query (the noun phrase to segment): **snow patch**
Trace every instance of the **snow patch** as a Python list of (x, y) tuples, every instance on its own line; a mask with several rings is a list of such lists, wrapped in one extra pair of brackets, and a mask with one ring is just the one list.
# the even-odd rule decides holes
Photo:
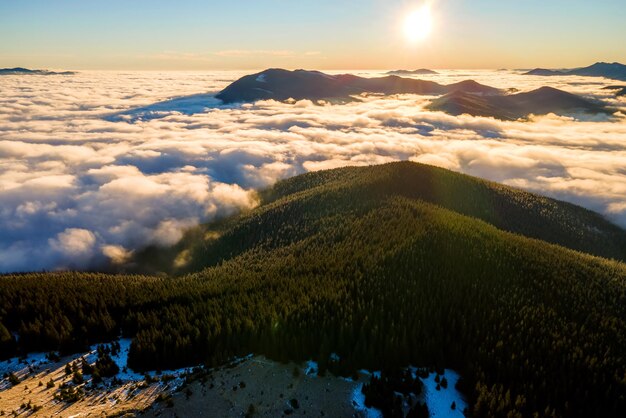
[[(463, 411), (467, 408), (467, 404), (463, 396), (455, 387), (460, 377), (458, 373), (450, 369), (445, 369), (444, 374), (439, 376), (439, 381), (445, 377), (448, 383), (446, 388), (441, 387), (437, 390), (438, 383), (435, 381), (437, 374), (432, 372), (425, 378), (420, 378), (424, 385), (424, 392), (416, 399), (426, 403), (431, 417), (464, 417)], [(362, 383), (353, 393), (353, 404), (357, 410), (362, 411), (365, 406), (365, 396), (361, 393)], [(359, 372), (366, 376), (381, 377), (381, 371), (360, 370)], [(371, 408), (368, 410), (376, 412), (366, 412), (366, 417), (375, 416), (383, 417), (379, 410)], [(418, 375), (418, 368), (414, 367), (408, 367), (414, 378)], [(403, 394), (395, 392), (395, 395), (404, 399)], [(380, 413), (380, 415), (367, 415), (367, 413)], [(453, 402), (455, 403), (455, 409), (450, 408)], [(416, 395), (411, 395), (414, 400)]]
[[(0, 362), (0, 377), (6, 374), (13, 373), (20, 378), (22, 378), (31, 372), (41, 372), (45, 367), (54, 363), (48, 359), (48, 353), (31, 353), (24, 357), (16, 357)], [(139, 373), (134, 371), (128, 367), (128, 354), (132, 341), (130, 338), (123, 338), (118, 340), (120, 347), (119, 351), (111, 357), (118, 367), (120, 372), (114, 377), (123, 383), (143, 381), (146, 374), (153, 378), (158, 378), (156, 371), (150, 371), (146, 373)], [(111, 344), (109, 342), (104, 344), (95, 344), (90, 347), (88, 352), (76, 354), (60, 359), (65, 363), (70, 363), (84, 358), (87, 363), (92, 364), (96, 362), (98, 357), (97, 352), (98, 346)], [(162, 371), (162, 375), (169, 375), (174, 376), (172, 380), (168, 382), (169, 386), (176, 388), (180, 386), (184, 381), (184, 376), (192, 371), (192, 368), (182, 368), (174, 370), (166, 370)], [(0, 390), (6, 389), (11, 386), (7, 378), (0, 381)], [(90, 377), (85, 376), (85, 383), (92, 381)], [(242, 361), (251, 357), (251, 355), (237, 359)]]
[(118, 379), (125, 382), (128, 381), (132, 381), (143, 380), (144, 374), (137, 373), (128, 367), (128, 355), (130, 347), (132, 340), (128, 338), (121, 338), (119, 341), (120, 348), (116, 355), (112, 355), (111, 357), (118, 367), (120, 371), (117, 376)]
[(358, 371), (360, 373), (367, 376), (372, 376), (380, 379), (381, 377), (381, 371), (371, 371), (364, 369), (362, 369)]
[[(437, 373), (430, 373), (428, 377), (422, 380), (424, 384), (424, 399), (427, 405), (431, 417), (464, 417), (463, 411), (467, 406), (462, 394), (454, 387), (459, 379), (459, 374), (450, 369), (445, 369), (443, 375), (439, 377), (441, 380), (444, 376), (448, 382), (447, 388), (441, 387), (439, 391), (436, 388), (438, 384), (435, 380)], [(451, 406), (454, 401), (456, 405), (456, 409), (451, 409)]]
[(363, 417), (368, 418), (382, 418), (383, 416), (381, 411), (375, 408), (369, 408), (365, 406), (365, 396), (362, 392), (363, 383), (355, 387), (352, 392), (352, 398), (351, 396), (352, 403), (355, 409), (362, 414)]
[(50, 363), (46, 353), (32, 353), (24, 357), (14, 357), (0, 363), (0, 376), (6, 373), (12, 373), (19, 374), (23, 371), (27, 371), (28, 368), (38, 369), (42, 366)]
[(306, 362), (305, 370), (304, 371), (307, 376), (317, 376), (319, 372), (319, 367), (317, 362), (310, 360)]
[[(149, 371), (145, 373), (139, 373), (134, 371), (128, 367), (128, 355), (132, 341), (130, 338), (122, 338), (118, 340), (120, 348), (116, 355), (112, 356), (111, 357), (118, 367), (120, 371), (116, 376), (117, 379), (125, 383), (144, 380), (146, 374), (147, 375), (153, 378), (158, 378), (156, 371)], [(167, 370), (163, 370), (160, 375), (170, 375), (174, 377), (169, 383), (171, 387), (178, 388), (184, 381), (184, 376), (192, 372), (192, 368), (180, 368), (182, 369)]]
[(266, 78), (266, 74), (261, 74), (256, 78), (256, 82), (265, 83), (267, 82)]

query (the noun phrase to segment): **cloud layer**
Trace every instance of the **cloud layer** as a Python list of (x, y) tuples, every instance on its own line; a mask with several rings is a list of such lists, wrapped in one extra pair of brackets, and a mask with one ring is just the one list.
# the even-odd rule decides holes
[[(0, 77), (0, 217), (0, 272), (66, 268), (89, 268), (108, 260), (120, 262), (145, 245), (171, 245), (191, 226), (257, 204), (254, 190), (299, 173), (341, 166), (371, 164), (406, 159), (437, 165), (570, 201), (602, 213), (621, 226), (626, 226), (626, 118), (621, 112), (615, 118), (537, 117), (528, 122), (506, 122), (470, 116), (455, 117), (423, 110), (429, 99), (421, 96), (369, 97), (360, 102), (321, 106), (304, 100), (291, 105), (270, 101), (236, 107), (215, 107), (210, 95), (243, 74), (231, 72), (194, 73), (86, 72), (71, 76)], [(577, 77), (526, 77), (510, 72), (454, 72), (427, 77), (446, 84), (470, 78), (496, 87), (528, 90), (546, 85), (607, 100), (624, 112), (626, 104), (602, 88), (615, 82)], [(171, 101), (155, 107), (150, 105), (189, 94), (197, 97)]]

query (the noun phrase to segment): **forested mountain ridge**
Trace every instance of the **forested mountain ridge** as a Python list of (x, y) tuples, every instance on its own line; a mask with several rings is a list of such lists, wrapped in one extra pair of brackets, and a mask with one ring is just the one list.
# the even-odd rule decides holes
[[(134, 338), (129, 361), (137, 370), (176, 367), (204, 362), (217, 365), (228, 357), (255, 352), (279, 359), (303, 360), (313, 358), (337, 373), (348, 374), (359, 368), (386, 369), (410, 365), (456, 368), (461, 373), (474, 417), (554, 416), (621, 416), (626, 406), (626, 266), (619, 262), (588, 255), (524, 236), (516, 229), (533, 220), (538, 225), (530, 232), (566, 241), (575, 238), (566, 231), (572, 227), (598, 228), (618, 242), (623, 232), (596, 215), (577, 207), (433, 167), (410, 163), (394, 163), (375, 167), (341, 169), (307, 174), (280, 183), (262, 194), (262, 205), (249, 213), (193, 231), (175, 259), (198, 264), (198, 271), (177, 277), (114, 276), (77, 273), (36, 274), (0, 277), (0, 341), (4, 355), (35, 349), (74, 349), (122, 333)], [(338, 353), (340, 362), (329, 361), (330, 353)], [(602, 249), (602, 241), (597, 237), (593, 249)], [(9, 331), (20, 333), (17, 342)]]
[[(571, 204), (436, 167), (407, 162), (400, 162), (381, 166), (344, 168), (309, 173), (279, 182), (271, 188), (261, 192), (262, 206), (256, 211), (189, 232), (186, 238), (172, 250), (143, 253), (139, 258), (143, 267), (140, 271), (151, 270), (149, 266), (158, 267), (151, 271), (186, 272), (195, 271), (241, 252), (267, 239), (263, 231), (254, 228), (267, 217), (273, 222), (280, 220), (287, 225), (299, 224), (301, 234), (307, 233), (299, 214), (283, 213), (285, 203), (325, 192), (338, 194), (338, 200), (346, 193), (355, 196), (352, 204), (361, 205), (370, 200), (376, 201), (394, 196), (400, 196), (426, 201), (461, 214), (480, 219), (500, 229), (591, 254), (626, 261), (626, 232), (594, 212)], [(189, 263), (180, 265), (180, 269), (170, 267), (177, 264), (174, 259), (184, 251)]]

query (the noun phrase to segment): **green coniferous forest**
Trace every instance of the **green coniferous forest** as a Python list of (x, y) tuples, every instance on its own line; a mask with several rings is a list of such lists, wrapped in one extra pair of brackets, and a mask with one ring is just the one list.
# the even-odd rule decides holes
[[(625, 416), (626, 400), (626, 233), (594, 213), (568, 204), (430, 166), (404, 162), (371, 167), (338, 169), (297, 176), (261, 193), (261, 205), (253, 211), (191, 230), (178, 245), (169, 249), (146, 249), (123, 274), (85, 273), (39, 273), (0, 276), (0, 353), (3, 358), (35, 350), (78, 351), (93, 343), (110, 341), (121, 334), (134, 338), (128, 363), (137, 370), (162, 369), (203, 363), (215, 366), (234, 356), (258, 352), (279, 360), (317, 359), (322, 369), (348, 375), (357, 369), (392, 369), (409, 365), (454, 368), (461, 374), (473, 416), (480, 417), (610, 417)], [(340, 362), (328, 362), (331, 353), (338, 353)]]

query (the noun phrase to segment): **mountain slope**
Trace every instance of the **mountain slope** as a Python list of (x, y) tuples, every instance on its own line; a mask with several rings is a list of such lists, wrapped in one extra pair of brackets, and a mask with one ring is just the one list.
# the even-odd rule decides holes
[(270, 202), (301, 191), (301, 187), (311, 188), (346, 183), (367, 183), (367, 194), (398, 195), (425, 201), (464, 215), (477, 218), (504, 230), (539, 239), (595, 255), (626, 261), (626, 231), (609, 222), (595, 212), (567, 203), (437, 167), (409, 162), (399, 162), (380, 166), (341, 169), (310, 173), (280, 182), (264, 194), (264, 202)]
[[(372, 167), (350, 168), (310, 173), (280, 182), (275, 186), (262, 194), (264, 205), (255, 212), (255, 218), (238, 218), (235, 225), (229, 220), (213, 225), (212, 229), (221, 239), (202, 243), (199, 255), (192, 255), (197, 251), (198, 239), (195, 231), (190, 232), (189, 241), (191, 248), (184, 240), (168, 257), (160, 252), (158, 258), (160, 268), (167, 270), (173, 263), (172, 258), (185, 249), (190, 251), (190, 262), (182, 271), (194, 271), (241, 253), (265, 239), (272, 241), (254, 226), (266, 216), (271, 217), (273, 223), (280, 219), (293, 226), (301, 221), (296, 215), (277, 218), (275, 213), (266, 214), (278, 200), (291, 199), (304, 194), (310, 194), (320, 189), (358, 188), (360, 195), (359, 201), (379, 200), (398, 196), (424, 201), (461, 214), (482, 220), (500, 229), (591, 254), (624, 261), (626, 257), (626, 232), (608, 221), (596, 213), (574, 205), (435, 167), (406, 162)], [(146, 258), (151, 266), (155, 265), (154, 256), (146, 254)], [(305, 234), (308, 229), (301, 227), (300, 231)]]
[(551, 113), (564, 115), (572, 112), (597, 113), (611, 113), (604, 105), (564, 91), (548, 87), (543, 87), (532, 91), (510, 95), (478, 95), (460, 91), (455, 91), (432, 101), (427, 109), (445, 112), (454, 115), (468, 114), (475, 116), (483, 116), (506, 120), (514, 120), (527, 117), (531, 114), (541, 115)]
[[(134, 338), (129, 363), (139, 369), (174, 367), (202, 362), (218, 364), (230, 356), (258, 352), (279, 359), (303, 360), (313, 358), (336, 373), (349, 374), (358, 368), (385, 369), (409, 365), (451, 367), (461, 372), (474, 416), (620, 416), (626, 406), (626, 266), (521, 235), (552, 234), (557, 239), (596, 237), (603, 249), (605, 236), (613, 234), (618, 242), (623, 232), (587, 210), (441, 169), (406, 162), (361, 168), (349, 168), (306, 174), (280, 183), (263, 194), (263, 204), (254, 211), (192, 231), (176, 253), (177, 261), (197, 263), (199, 271), (178, 277), (111, 276), (70, 273), (0, 277), (0, 321), (7, 330), (20, 333), (18, 344), (24, 350), (72, 346), (121, 332)], [(329, 362), (330, 353), (338, 353), (339, 362)], [(503, 230), (523, 229), (517, 234)]]
[(349, 74), (337, 75), (329, 75), (318, 71), (271, 69), (259, 73), (245, 76), (225, 88), (216, 97), (226, 103), (247, 102), (270, 99), (282, 101), (290, 99), (327, 100), (338, 99), (347, 100), (352, 96), (367, 93), (392, 94), (422, 94), (426, 95), (443, 94), (453, 90), (464, 90), (486, 94), (497, 94), (500, 90), (473, 82), (456, 83), (450, 86), (445, 86), (434, 82), (400, 77), (393, 75), (377, 78), (364, 78)]

